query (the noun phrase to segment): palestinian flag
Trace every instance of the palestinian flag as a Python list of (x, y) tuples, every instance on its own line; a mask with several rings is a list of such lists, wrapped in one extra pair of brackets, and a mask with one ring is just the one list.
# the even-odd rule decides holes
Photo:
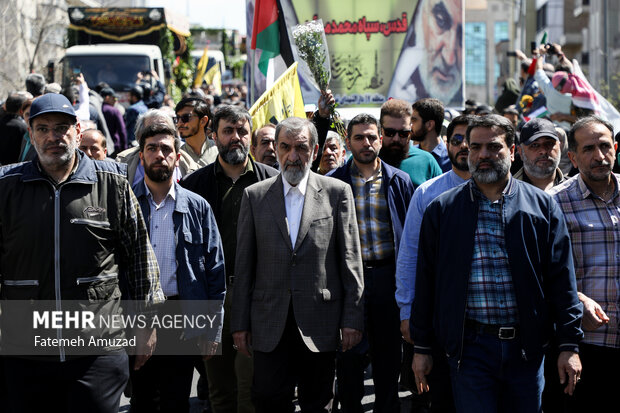
[(270, 60), (280, 54), (280, 37), (277, 0), (256, 0), (254, 11), (254, 16), (251, 48), (254, 49), (260, 48), (262, 51), (258, 65), (259, 69), (266, 77)]

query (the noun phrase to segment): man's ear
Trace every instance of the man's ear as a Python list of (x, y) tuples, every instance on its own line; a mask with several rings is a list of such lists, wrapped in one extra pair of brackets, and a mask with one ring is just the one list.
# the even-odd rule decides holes
[(78, 121), (75, 127), (76, 127), (76, 140), (79, 147), (80, 142), (81, 144), (82, 136), (81, 125), (79, 121)]
[(427, 133), (430, 132), (434, 131), (435, 127), (435, 122), (434, 120), (430, 120), (426, 122), (425, 121), (424, 126), (425, 128)]

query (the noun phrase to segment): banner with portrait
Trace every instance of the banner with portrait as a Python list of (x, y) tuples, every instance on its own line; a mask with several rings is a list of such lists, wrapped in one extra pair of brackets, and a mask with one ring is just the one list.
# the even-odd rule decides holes
[[(460, 107), (464, 106), (463, 31), (464, 11), (463, 0), (384, 0), (379, 3), (375, 0), (280, 0), (287, 28), (312, 19), (323, 19), (330, 56), (332, 75), (330, 86), (339, 106), (378, 106), (391, 97), (403, 99), (412, 102), (424, 97), (436, 97), (449, 107)], [(318, 95), (312, 86), (302, 80), (302, 90), (305, 102), (315, 102)]]

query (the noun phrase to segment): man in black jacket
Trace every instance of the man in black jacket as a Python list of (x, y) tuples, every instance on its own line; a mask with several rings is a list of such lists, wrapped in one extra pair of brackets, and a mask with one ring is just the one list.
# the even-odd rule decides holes
[[(128, 376), (128, 360), (122, 340), (134, 335), (137, 351), (134, 369), (142, 367), (155, 348), (156, 336), (154, 329), (147, 327), (125, 335), (124, 329), (111, 327), (101, 332), (100, 317), (118, 316), (121, 297), (136, 301), (145, 309), (164, 301), (156, 259), (148, 239), (147, 230), (137, 201), (128, 184), (124, 167), (117, 163), (93, 161), (77, 149), (81, 131), (72, 105), (62, 94), (47, 94), (33, 101), (30, 113), (30, 135), (38, 156), (33, 161), (0, 168), (0, 214), (0, 267), (3, 306), (2, 329), (2, 352), (13, 356), (4, 358), (4, 379), (8, 392), (0, 407), (8, 403), (9, 411), (20, 412), (58, 411), (116, 413)], [(37, 334), (61, 338), (75, 337), (71, 328), (34, 329), (30, 337), (27, 323), (12, 326), (11, 321), (19, 318), (7, 306), (18, 304), (27, 299), (31, 307), (51, 302), (55, 311), (73, 309), (79, 299), (79, 310), (87, 303), (97, 303), (92, 314), (96, 327), (82, 323), (76, 329), (82, 341), (69, 342), (61, 340), (37, 347)], [(108, 337), (112, 341), (91, 347), (90, 338)], [(32, 397), (32, 388), (37, 388), (37, 397)]]
[(222, 356), (215, 356), (206, 362), (211, 404), (214, 412), (254, 412), (251, 400), (251, 389), (253, 374), (253, 364), (251, 359), (233, 349), (233, 342), (230, 327), (231, 291), (234, 281), (237, 223), (242, 195), (245, 188), (253, 184), (278, 174), (278, 171), (266, 165), (253, 161), (249, 155), (251, 135), (251, 117), (245, 109), (231, 105), (223, 105), (216, 111), (213, 121), (214, 138), (219, 152), (217, 160), (187, 176), (181, 182), (182, 186), (204, 197), (212, 207), (222, 239), (226, 271), (226, 286), (228, 293), (224, 303), (225, 312), (222, 336)]
[(0, 164), (5, 165), (18, 162), (20, 153), (22, 140), (24, 135), (27, 131), (27, 125), (19, 113), (23, 104), (27, 100), (27, 96), (22, 93), (11, 93), (8, 97), (5, 103), (6, 114), (0, 120)]

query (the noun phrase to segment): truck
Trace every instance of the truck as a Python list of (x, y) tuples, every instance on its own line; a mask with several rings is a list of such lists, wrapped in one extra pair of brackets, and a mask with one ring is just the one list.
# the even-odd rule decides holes
[[(101, 82), (107, 82), (119, 95), (119, 100), (124, 106), (128, 105), (128, 92), (136, 83), (138, 74), (143, 73), (150, 83), (151, 88), (157, 87), (154, 77), (145, 75), (154, 71), (169, 91), (180, 83), (184, 83), (183, 79), (173, 78), (171, 83), (172, 65), (187, 64), (191, 67), (193, 63), (188, 49), (189, 23), (187, 19), (164, 8), (100, 8), (70, 7), (68, 10), (70, 22), (68, 33), (68, 47), (62, 60), (62, 86), (70, 84), (75, 74), (82, 73), (88, 85), (92, 88)], [(182, 76), (184, 71), (176, 71)]]

